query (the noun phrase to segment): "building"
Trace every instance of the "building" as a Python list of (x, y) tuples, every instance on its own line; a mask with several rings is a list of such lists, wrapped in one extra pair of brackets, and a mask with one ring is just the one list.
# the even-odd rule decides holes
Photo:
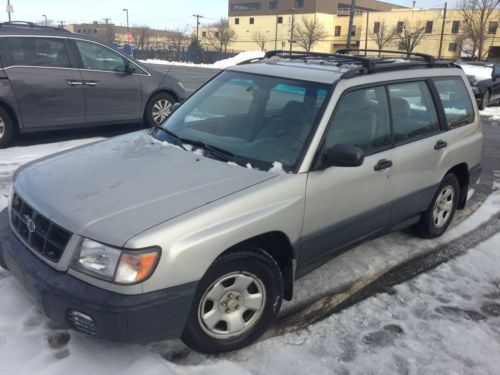
[[(229, 25), (235, 32), (235, 39), (227, 48), (234, 51), (290, 49), (292, 23), (295, 28), (306, 20), (316, 19), (325, 31), (325, 37), (313, 45), (311, 51), (332, 53), (346, 47), (348, 37), (350, 5), (350, 0), (260, 0), (229, 0), (228, 7)], [(414, 51), (427, 53), (444, 58), (455, 59), (468, 56), (472, 49), (471, 42), (464, 33), (463, 17), (458, 9), (448, 9), (445, 20), (443, 9), (429, 9), (407, 8), (384, 2), (372, 0), (357, 0), (351, 37), (351, 47), (378, 49), (375, 35), (384, 29), (389, 33), (396, 32), (400, 33), (405, 29), (423, 28), (424, 35)], [(500, 37), (498, 29), (500, 10), (495, 10), (488, 23), (485, 45), (485, 49), (497, 50), (494, 46), (500, 46)], [(199, 33), (202, 44), (209, 45), (207, 38), (212, 29), (203, 27)], [(384, 46), (384, 49), (399, 49), (393, 40)], [(300, 46), (294, 43), (293, 50), (304, 50)], [(441, 32), (443, 37), (441, 42)]]

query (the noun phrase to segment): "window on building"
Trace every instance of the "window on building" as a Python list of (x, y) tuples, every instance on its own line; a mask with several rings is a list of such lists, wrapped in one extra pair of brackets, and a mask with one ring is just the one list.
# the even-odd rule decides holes
[(355, 36), (356, 32), (356, 26), (354, 25), (353, 24), (351, 32), (351, 36)]
[(231, 4), (231, 10), (234, 11), (241, 11), (260, 10), (261, 8), (261, 3), (259, 2), (250, 2), (252, 3), (247, 3)]
[(402, 33), (404, 29), (404, 22), (402, 21), (398, 21), (397, 23), (397, 27), (396, 29), (397, 33)]
[(252, 24), (254, 24), (254, 18), (252, 17), (249, 18), (249, 23)]
[(240, 21), (240, 19), (239, 18), (235, 18), (235, 24), (238, 25), (239, 25)]
[(380, 31), (380, 22), (375, 22), (374, 25), (373, 32), (375, 33), (379, 33)]
[(272, 0), (274, 1), (270, 1), (269, 4), (269, 9), (277, 9), (278, 1), (276, 0)]
[(448, 51), (452, 52), (456, 52), (458, 48), (456, 42), (452, 42), (450, 43), (449, 44)]
[(63, 39), (19, 37), (7, 38), (13, 65), (37, 66), (50, 67), (70, 67), (69, 59)]
[(81, 33), (81, 29), (78, 29), (78, 33)]
[(468, 124), (474, 121), (474, 112), (472, 104), (466, 88), (462, 80), (459, 78), (451, 77), (453, 78), (443, 78), (435, 79), (434, 83), (442, 103), (444, 110), (448, 127), (455, 128)]
[(438, 131), (439, 127), (438, 119), (435, 107), (428, 87), (425, 82), (412, 82), (408, 83), (395, 84), (388, 86), (389, 98), (394, 130), (394, 137), (396, 142), (405, 142), (412, 139), (428, 136)]
[(432, 33), (433, 25), (433, 21), (428, 21), (426, 22), (425, 33)]
[(94, 34), (98, 33), (97, 32), (97, 29), (94, 29)]
[(302, 9), (300, 8), (304, 8), (304, 0), (295, 0), (295, 8)]
[(281, 16), (280, 15), (277, 19), (277, 23), (280, 24), (284, 23), (283, 22), (283, 17)]
[(496, 34), (498, 26), (498, 22), (496, 21), (490, 21), (489, 24), (488, 30), (488, 34)]
[(460, 25), (460, 21), (453, 21), (452, 23), (452, 27), (451, 32), (455, 34), (459, 32)]
[(219, 38), (220, 34), (217, 30), (214, 34), (215, 37), (218, 38)]
[(207, 37), (207, 32), (205, 31), (202, 32), (202, 37), (205, 38)]
[(335, 31), (334, 35), (336, 36), (340, 36), (341, 34), (341, 26), (335, 26)]

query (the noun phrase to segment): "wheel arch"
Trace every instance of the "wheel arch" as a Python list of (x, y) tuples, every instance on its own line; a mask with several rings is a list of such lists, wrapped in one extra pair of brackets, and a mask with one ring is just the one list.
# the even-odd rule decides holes
[(445, 175), (450, 173), (454, 174), (457, 178), (459, 182), (460, 186), (460, 194), (458, 203), (457, 208), (462, 210), (465, 206), (467, 198), (468, 188), (470, 181), (469, 169), (467, 163), (463, 162), (456, 165), (448, 170)]

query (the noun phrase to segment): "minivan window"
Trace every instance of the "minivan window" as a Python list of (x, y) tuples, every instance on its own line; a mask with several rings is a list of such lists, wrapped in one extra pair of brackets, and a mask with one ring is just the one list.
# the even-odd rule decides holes
[(470, 98), (463, 80), (458, 77), (452, 77), (448, 78), (442, 78), (434, 79), (434, 83), (438, 92), (445, 114), (448, 127), (453, 129), (473, 122), (474, 120), (474, 111)]
[(63, 39), (30, 37), (13, 37), (8, 39), (8, 44), (11, 56), (12, 65), (49, 67), (71, 67), (65, 44)]
[(105, 47), (95, 43), (88, 42), (77, 40), (76, 43), (82, 59), (83, 66), (85, 69), (115, 72), (126, 72), (126, 66), (125, 59), (120, 55)]
[(385, 89), (381, 87), (363, 89), (349, 92), (342, 97), (340, 102), (337, 107), (326, 134), (323, 150), (325, 151), (338, 144), (346, 144), (355, 146), (361, 148), (367, 154), (373, 153), (381, 149), (390, 144), (390, 123), (388, 113), (388, 108)]
[(394, 137), (396, 142), (402, 142), (416, 138), (420, 138), (435, 133), (439, 128), (439, 123), (435, 107), (428, 87), (425, 82), (408, 82), (397, 84), (389, 85), (388, 90), (390, 99), (392, 118), (394, 130)]

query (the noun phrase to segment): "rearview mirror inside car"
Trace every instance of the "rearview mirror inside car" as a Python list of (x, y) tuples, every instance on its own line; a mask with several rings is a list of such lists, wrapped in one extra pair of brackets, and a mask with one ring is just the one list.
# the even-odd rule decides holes
[(321, 159), (321, 168), (327, 168), (331, 166), (348, 167), (353, 167), (362, 166), (364, 159), (364, 153), (362, 149), (351, 145), (342, 144), (338, 144), (323, 152)]

